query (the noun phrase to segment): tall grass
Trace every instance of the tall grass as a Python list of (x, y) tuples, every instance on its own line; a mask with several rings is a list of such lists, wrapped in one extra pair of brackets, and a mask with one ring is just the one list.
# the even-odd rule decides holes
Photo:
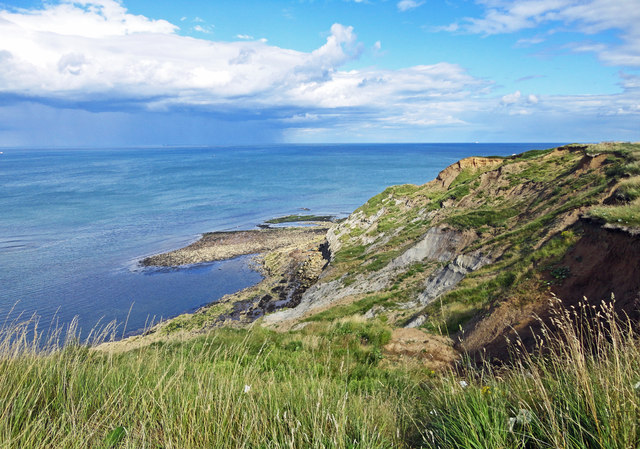
[[(16, 326), (4, 332), (4, 341), (0, 343), (0, 447), (5, 448), (223, 448), (299, 448), (404, 447), (417, 429), (411, 423), (411, 390), (399, 375), (394, 377), (376, 367), (376, 330), (369, 324), (346, 333), (340, 325), (327, 328), (325, 342), (319, 342), (310, 336), (299, 339), (258, 329), (251, 331), (222, 330), (189, 341), (158, 343), (136, 350), (119, 353), (105, 353), (74, 342), (73, 332), (68, 332), (65, 346), (26, 338), (25, 326)], [(329, 348), (323, 346), (331, 334), (333, 338)]]
[(425, 439), (429, 447), (454, 448), (609, 448), (624, 449), (640, 447), (640, 350), (633, 324), (618, 318), (611, 303), (603, 303), (596, 307), (585, 302), (575, 309), (565, 309), (556, 304), (554, 315), (545, 327), (536, 351), (526, 351), (521, 343), (516, 342), (512, 367), (499, 369), (487, 364), (480, 370), (468, 370), (466, 379), (452, 376), (443, 377), (431, 393), (432, 408), (425, 427)]
[[(383, 345), (389, 340), (389, 330), (383, 323), (341, 319), (333, 323), (310, 323), (301, 332), (277, 333), (258, 328), (250, 330), (221, 329), (189, 340), (170, 340), (123, 352), (105, 352), (77, 342), (75, 328), (33, 336), (26, 325), (14, 324), (3, 329), (0, 341), (0, 448), (393, 448), (416, 447), (441, 448), (640, 448), (640, 349), (633, 323), (620, 320), (608, 302), (595, 307), (586, 302), (575, 309), (564, 309), (556, 299), (556, 310), (531, 352), (515, 341), (511, 366), (470, 365), (442, 374), (394, 366), (384, 361)], [(92, 342), (114, 334), (93, 335)]]

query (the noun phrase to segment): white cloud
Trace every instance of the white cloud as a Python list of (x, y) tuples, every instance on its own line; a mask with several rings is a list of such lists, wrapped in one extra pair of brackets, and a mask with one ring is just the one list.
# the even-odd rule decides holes
[(253, 36), (245, 34), (238, 34), (237, 33), (236, 38), (244, 40), (253, 40), (254, 38)]
[(64, 0), (61, 4), (32, 12), (16, 12), (0, 11), (0, 18), (3, 28), (13, 25), (15, 30), (24, 36), (29, 33), (51, 33), (58, 36), (75, 36), (87, 38), (103, 38), (143, 33), (171, 34), (177, 31), (178, 27), (164, 20), (154, 20), (141, 16), (129, 14), (121, 4), (114, 0)]
[(321, 47), (313, 51), (308, 59), (310, 68), (319, 68), (323, 70), (329, 70), (334, 67), (339, 66), (348, 61), (357, 58), (362, 51), (362, 46), (357, 43), (357, 38), (351, 26), (345, 26), (337, 23), (332, 25), (331, 29), (331, 33), (327, 39), (327, 42)]
[(536, 37), (528, 38), (523, 38), (516, 41), (516, 46), (523, 47), (540, 44), (541, 43), (545, 41), (545, 39), (541, 37), (537, 36)]
[(197, 25), (193, 27), (193, 30), (199, 32), (203, 33), (208, 34), (212, 33), (211, 29), (207, 28), (204, 27), (200, 25)]
[(640, 114), (640, 83), (634, 75), (620, 74), (625, 95), (578, 97), (551, 97), (515, 92), (502, 97), (492, 94), (492, 82), (471, 76), (462, 66), (445, 62), (393, 70), (374, 68), (347, 71), (341, 66), (361, 56), (363, 48), (352, 27), (334, 23), (323, 45), (310, 53), (268, 45), (266, 39), (220, 42), (177, 35), (177, 26), (167, 22), (130, 14), (115, 0), (97, 0), (93, 2), (67, 2), (30, 11), (0, 11), (0, 93), (53, 107), (59, 105), (67, 109), (80, 108), (91, 111), (181, 111), (195, 109), (225, 119), (249, 114), (287, 129), (295, 129), (306, 135), (327, 136), (325, 130), (335, 130), (343, 136), (367, 128), (374, 137), (379, 130), (396, 131), (415, 127), (429, 129), (483, 128), (488, 114), (498, 127), (505, 126), (500, 120), (516, 114), (530, 114), (530, 119), (544, 121), (549, 117), (588, 116), (637, 118)]
[(511, 94), (504, 95), (501, 99), (502, 104), (509, 105), (517, 103), (521, 98), (522, 96), (521, 92), (519, 90)]
[(425, 1), (409, 0), (400, 0), (397, 4), (398, 9), (403, 12), (416, 8), (420, 6), (425, 3)]
[(634, 75), (623, 72), (620, 73), (621, 81), (621, 86), (627, 91), (631, 91), (640, 90), (640, 75)]
[[(640, 29), (637, 25), (640, 21), (640, 8), (637, 0), (511, 0), (476, 0), (486, 9), (482, 18), (470, 17), (446, 27), (439, 27), (440, 31), (462, 31), (487, 35), (516, 32), (521, 30), (536, 28), (544, 24), (562, 24), (565, 31), (567, 26), (571, 29), (588, 35), (614, 29), (619, 35), (620, 43), (603, 43), (595, 45), (581, 43), (574, 46), (575, 51), (594, 51), (606, 64), (625, 66), (640, 66)], [(541, 36), (520, 39), (516, 45), (523, 45), (540, 43)]]
[[(266, 39), (255, 42), (214, 42), (178, 36), (174, 25), (129, 14), (120, 4), (112, 0), (97, 0), (97, 3), (64, 3), (29, 12), (0, 11), (0, 51), (3, 55), (3, 63), (0, 67), (0, 92), (32, 97), (53, 98), (63, 101), (84, 102), (99, 97), (132, 98), (144, 108), (167, 107), (172, 104), (206, 105), (229, 104), (232, 97), (257, 95), (255, 102), (267, 101), (262, 97), (272, 95), (280, 99), (290, 97), (289, 90), (310, 79), (318, 80), (360, 54), (361, 48), (351, 27), (334, 24), (325, 44), (310, 54), (266, 45)], [(209, 29), (196, 25), (202, 33)]]

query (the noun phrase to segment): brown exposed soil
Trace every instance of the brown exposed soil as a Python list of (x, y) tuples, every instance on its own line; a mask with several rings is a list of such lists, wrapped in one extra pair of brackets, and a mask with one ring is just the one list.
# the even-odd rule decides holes
[(478, 316), (466, 325), (464, 332), (459, 335), (459, 340), (456, 346), (461, 350), (477, 360), (506, 360), (509, 355), (510, 344), (521, 338), (526, 347), (532, 347), (534, 343), (534, 335), (540, 328), (538, 318), (547, 308), (547, 302), (546, 297), (536, 295), (536, 298), (530, 298), (529, 302), (524, 303), (514, 298), (509, 299), (501, 303), (497, 304), (484, 314)]
[(581, 237), (559, 262), (548, 268), (546, 278), (530, 281), (549, 283), (549, 289), (546, 294), (532, 285), (530, 296), (524, 298), (510, 298), (495, 305), (483, 315), (478, 317), (467, 324), (458, 344), (459, 348), (477, 358), (505, 360), (509, 357), (509, 341), (513, 343), (519, 338), (528, 350), (536, 344), (534, 336), (539, 335), (543, 323), (552, 330), (551, 311), (554, 295), (561, 300), (561, 307), (577, 309), (586, 296), (589, 304), (596, 305), (615, 297), (614, 309), (619, 315), (636, 323), (640, 321), (640, 236), (621, 229), (606, 228), (583, 218), (575, 227), (576, 232), (582, 233)]
[(443, 188), (447, 189), (450, 185), (462, 171), (469, 168), (478, 169), (483, 167), (497, 165), (501, 164), (503, 160), (500, 158), (472, 157), (468, 157), (453, 164), (441, 171), (433, 182), (440, 185)]
[(385, 354), (392, 363), (409, 360), (418, 361), (423, 365), (433, 370), (440, 370), (448, 368), (459, 358), (459, 353), (453, 348), (451, 340), (440, 336), (430, 335), (419, 329), (413, 328), (399, 328), (393, 330), (391, 340), (384, 348)]
[(607, 154), (600, 154), (593, 156), (586, 154), (581, 161), (577, 169), (576, 173), (580, 174), (592, 170), (601, 168), (604, 164), (608, 156)]
[(640, 305), (640, 237), (620, 229), (606, 228), (587, 220), (581, 220), (583, 235), (576, 245), (570, 249), (557, 266), (568, 269), (568, 276), (563, 282), (552, 285), (552, 291), (567, 305), (576, 305), (585, 295), (593, 304), (610, 299), (612, 292), (616, 299), (616, 309), (637, 318)]

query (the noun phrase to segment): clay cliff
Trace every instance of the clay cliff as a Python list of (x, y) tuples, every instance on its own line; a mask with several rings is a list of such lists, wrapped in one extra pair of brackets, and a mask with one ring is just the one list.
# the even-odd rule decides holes
[(437, 368), (453, 362), (462, 353), (499, 360), (507, 358), (507, 342), (518, 338), (531, 347), (542, 323), (550, 327), (550, 305), (562, 301), (563, 307), (581, 307), (586, 298), (592, 305), (615, 297), (615, 307), (621, 316), (637, 323), (640, 298), (640, 144), (603, 143), (591, 145), (573, 145), (503, 157), (470, 157), (445, 168), (435, 179), (423, 185), (394, 185), (368, 201), (346, 218), (301, 243), (282, 245), (263, 254), (259, 262), (265, 278), (260, 284), (224, 298), (194, 314), (175, 318), (153, 330), (157, 334), (214, 327), (260, 325), (282, 331), (302, 329), (312, 323), (346, 320), (378, 320), (395, 330), (386, 351), (389, 358), (413, 358)]
[(427, 335), (449, 338), (450, 345), (469, 353), (488, 352), (491, 357), (504, 357), (507, 339), (517, 334), (530, 343), (539, 319), (546, 319), (550, 298), (561, 298), (569, 308), (585, 298), (594, 303), (615, 297), (618, 310), (636, 320), (640, 296), (640, 206), (639, 202), (640, 144), (572, 145), (502, 158), (466, 158), (444, 169), (436, 179), (421, 186), (409, 185), (392, 186), (368, 201), (345, 220), (330, 227), (326, 238), (329, 262), (318, 275), (317, 281), (303, 292), (297, 305), (264, 316), (262, 325), (284, 330), (300, 328), (311, 322), (357, 316), (383, 320), (396, 328), (415, 328)]

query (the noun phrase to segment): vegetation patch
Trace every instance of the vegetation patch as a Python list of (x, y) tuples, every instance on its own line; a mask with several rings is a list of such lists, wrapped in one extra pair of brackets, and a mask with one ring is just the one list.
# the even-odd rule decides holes
[[(498, 369), (486, 364), (479, 370), (472, 366), (459, 377), (450, 375), (431, 384), (430, 411), (425, 427), (426, 447), (433, 448), (565, 448), (569, 449), (637, 447), (640, 442), (640, 431), (637, 411), (640, 407), (638, 372), (640, 365), (638, 339), (631, 326), (618, 322), (609, 305), (603, 306), (597, 318), (579, 315), (592, 307), (588, 306), (570, 314), (558, 311), (556, 318), (558, 325), (553, 331), (548, 328), (544, 346), (546, 354), (529, 353), (520, 349), (515, 354), (509, 369)], [(574, 324), (592, 322), (592, 327), (584, 327)]]
[(290, 215), (286, 216), (280, 217), (270, 219), (265, 221), (265, 223), (272, 224), (290, 223), (299, 222), (331, 222), (335, 220), (335, 216), (331, 215)]
[(527, 161), (533, 159), (535, 159), (550, 153), (554, 150), (552, 149), (544, 149), (542, 150), (531, 150), (520, 154), (516, 156), (512, 156), (513, 161)]
[(369, 448), (409, 447), (421, 439), (420, 430), (414, 420), (420, 413), (418, 371), (414, 374), (402, 368), (381, 368), (382, 346), (390, 339), (390, 329), (380, 323), (341, 322), (331, 326), (316, 325), (312, 332), (277, 333), (258, 328), (251, 330), (221, 329), (187, 341), (167, 340), (125, 353), (105, 353), (70, 343), (64, 349), (53, 345), (45, 352), (25, 337), (24, 329), (3, 330), (0, 345), (0, 398), (4, 410), (0, 425), (3, 447), (30, 448), (53, 447), (138, 448), (142, 447), (217, 448), (263, 447), (266, 440), (272, 448), (304, 447)]
[(608, 223), (616, 224), (624, 226), (640, 226), (640, 201), (638, 200), (630, 204), (617, 206), (602, 206), (593, 208), (589, 211), (589, 215), (594, 218), (600, 219)]
[(390, 306), (395, 305), (396, 299), (396, 295), (392, 293), (383, 293), (381, 294), (370, 295), (362, 299), (349, 304), (336, 306), (311, 316), (305, 319), (306, 322), (325, 321), (333, 321), (337, 319), (351, 316), (364, 314), (374, 306), (378, 305), (385, 306)]
[(446, 222), (459, 229), (478, 229), (484, 226), (499, 227), (505, 226), (507, 221), (518, 214), (519, 210), (514, 207), (508, 207), (500, 209), (478, 209), (449, 217)]

